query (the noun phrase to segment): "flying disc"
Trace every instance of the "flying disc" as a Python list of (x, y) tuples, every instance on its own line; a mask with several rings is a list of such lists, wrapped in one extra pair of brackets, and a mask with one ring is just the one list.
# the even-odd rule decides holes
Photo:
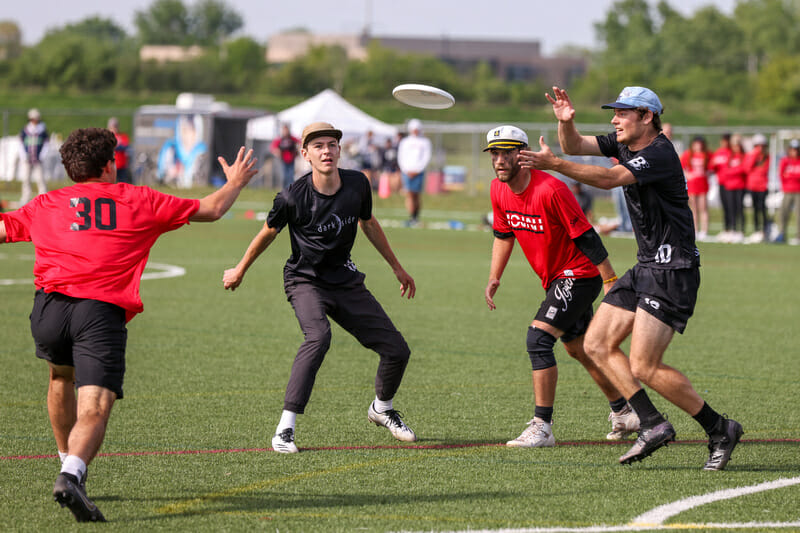
[(401, 102), (414, 107), (429, 109), (446, 109), (452, 107), (455, 102), (455, 98), (448, 92), (433, 86), (417, 84), (402, 84), (394, 88), (392, 92), (393, 96)]

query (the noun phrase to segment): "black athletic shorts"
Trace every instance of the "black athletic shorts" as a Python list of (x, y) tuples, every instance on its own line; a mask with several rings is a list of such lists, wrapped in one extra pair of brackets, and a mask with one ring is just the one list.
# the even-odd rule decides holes
[(73, 298), (56, 292), (46, 293), (40, 288), (36, 293), (30, 318), (31, 330), (36, 346), (36, 356), (57, 365), (75, 367), (76, 386), (95, 385), (106, 388), (116, 393), (119, 400), (123, 397), (122, 385), (125, 368), (125, 354), (127, 333), (124, 309), (113, 304), (90, 299)]
[(659, 269), (637, 264), (619, 279), (605, 297), (603, 302), (634, 312), (638, 306), (672, 328), (679, 333), (683, 333), (695, 307), (700, 283), (699, 267), (680, 269)]
[(593, 315), (593, 304), (602, 287), (602, 280), (600, 276), (590, 278), (560, 278), (554, 281), (547, 290), (545, 298), (534, 319), (547, 323), (564, 332), (561, 338), (562, 342), (569, 342), (585, 333)]

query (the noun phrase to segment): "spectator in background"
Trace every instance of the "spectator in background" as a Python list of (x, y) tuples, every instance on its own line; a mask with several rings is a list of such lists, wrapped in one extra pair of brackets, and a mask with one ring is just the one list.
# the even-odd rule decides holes
[(723, 230), (717, 236), (717, 241), (721, 242), (725, 242), (732, 231), (729, 222), (731, 209), (728, 192), (725, 183), (725, 177), (721, 171), (726, 166), (731, 156), (731, 149), (730, 147), (731, 133), (723, 133), (720, 139), (720, 145), (718, 149), (712, 153), (709, 165), (709, 170), (715, 174), (717, 181), (720, 201), (723, 213)]
[(574, 181), (568, 185), (575, 198), (588, 221), (592, 224), (594, 224), (593, 217), (593, 197), (583, 186), (580, 182)]
[(398, 145), (398, 165), (400, 169), (404, 188), (406, 192), (406, 199), (405, 204), (409, 215), (408, 226), (417, 226), (419, 214), (421, 207), (421, 193), (423, 189), (426, 169), (431, 160), (432, 154), (432, 144), (430, 140), (422, 135), (420, 121), (416, 119), (411, 119), (408, 124), (409, 135), (403, 138)]
[(273, 140), (271, 144), (270, 149), (274, 156), (280, 160), (283, 181), (282, 188), (286, 188), (294, 182), (295, 172), (295, 160), (298, 154), (298, 139), (292, 136), (290, 132), (288, 124), (282, 124), (280, 137)]
[(117, 145), (114, 152), (115, 162), (117, 169), (117, 182), (122, 183), (132, 183), (132, 176), (129, 167), (129, 138), (127, 134), (121, 132), (119, 128), (119, 120), (115, 117), (110, 117), (107, 124), (107, 129), (113, 132), (117, 140)]
[(746, 154), (744, 165), (747, 175), (745, 188), (751, 199), (753, 213), (754, 231), (745, 242), (750, 243), (762, 243), (768, 230), (766, 202), (768, 187), (769, 156), (767, 138), (759, 133), (752, 137), (753, 149)]
[(41, 120), (41, 113), (35, 108), (28, 111), (28, 122), (21, 131), (20, 136), (21, 141), (20, 148), (21, 160), (25, 163), (22, 173), (22, 191), (19, 203), (20, 207), (26, 204), (32, 198), (31, 181), (32, 177), (36, 182), (38, 194), (43, 194), (47, 192), (42, 162), (43, 155), (46, 153), (49, 136), (45, 124)]
[[(800, 244), (800, 139), (791, 139), (787, 155), (780, 160), (779, 167), (779, 173), (783, 195), (780, 211), (780, 232), (774, 241), (781, 243), (788, 241), (794, 245)], [(788, 240), (788, 224), (792, 209), (794, 209), (796, 228), (795, 236)]]
[(747, 174), (744, 164), (746, 154), (743, 145), (741, 135), (733, 134), (730, 140), (730, 154), (726, 164), (717, 167), (718, 179), (725, 183), (725, 194), (728, 198), (729, 209), (726, 213), (727, 217), (725, 223), (728, 233), (722, 235), (721, 242), (739, 243), (744, 241), (744, 205), (743, 201)]
[(397, 144), (390, 138), (386, 138), (383, 149), (380, 151), (381, 161), (381, 180), (386, 179), (388, 182), (390, 192), (395, 192), (399, 190), (401, 182), (400, 172), (397, 159)]
[(358, 150), (359, 168), (367, 177), (373, 189), (377, 188), (377, 180), (380, 169), (381, 158), (380, 151), (375, 139), (374, 134), (371, 130), (368, 130), (359, 142)]
[(697, 239), (702, 241), (707, 237), (709, 220), (707, 195), (709, 190), (708, 175), (710, 168), (711, 155), (708, 150), (705, 139), (701, 136), (696, 136), (692, 140), (690, 148), (681, 154), (681, 163), (687, 183), (689, 199), (689, 206), (692, 212)]

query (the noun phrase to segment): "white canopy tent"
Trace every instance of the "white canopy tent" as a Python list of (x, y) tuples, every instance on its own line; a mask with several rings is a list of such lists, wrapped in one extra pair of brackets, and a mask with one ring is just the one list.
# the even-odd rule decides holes
[(293, 136), (300, 138), (304, 127), (311, 123), (319, 121), (329, 122), (335, 127), (343, 131), (343, 141), (360, 138), (365, 135), (367, 131), (372, 131), (377, 140), (395, 136), (398, 129), (373, 117), (351, 104), (330, 88), (320, 93), (292, 107), (286, 109), (274, 115), (256, 118), (249, 120), (247, 126), (247, 140), (269, 140), (274, 139), (280, 135), (280, 124), (287, 123)]

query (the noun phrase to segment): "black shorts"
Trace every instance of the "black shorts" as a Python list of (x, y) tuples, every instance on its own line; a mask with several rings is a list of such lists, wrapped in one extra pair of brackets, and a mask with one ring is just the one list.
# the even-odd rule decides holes
[(56, 292), (46, 293), (40, 289), (36, 293), (30, 318), (31, 330), (36, 346), (36, 356), (58, 366), (74, 366), (76, 386), (91, 385), (101, 386), (116, 393), (118, 400), (124, 396), (122, 388), (125, 369), (125, 354), (127, 333), (124, 309), (113, 304), (90, 299), (73, 298)]
[(593, 304), (602, 287), (602, 280), (600, 276), (590, 278), (575, 279), (571, 278), (561, 278), (554, 281), (547, 290), (545, 298), (534, 319), (546, 323), (564, 332), (561, 338), (562, 342), (569, 342), (585, 333), (593, 316)]
[(638, 306), (678, 332), (683, 334), (689, 318), (693, 315), (700, 283), (699, 267), (680, 269), (659, 269), (637, 264), (619, 279), (605, 297), (602, 302), (634, 312)]

